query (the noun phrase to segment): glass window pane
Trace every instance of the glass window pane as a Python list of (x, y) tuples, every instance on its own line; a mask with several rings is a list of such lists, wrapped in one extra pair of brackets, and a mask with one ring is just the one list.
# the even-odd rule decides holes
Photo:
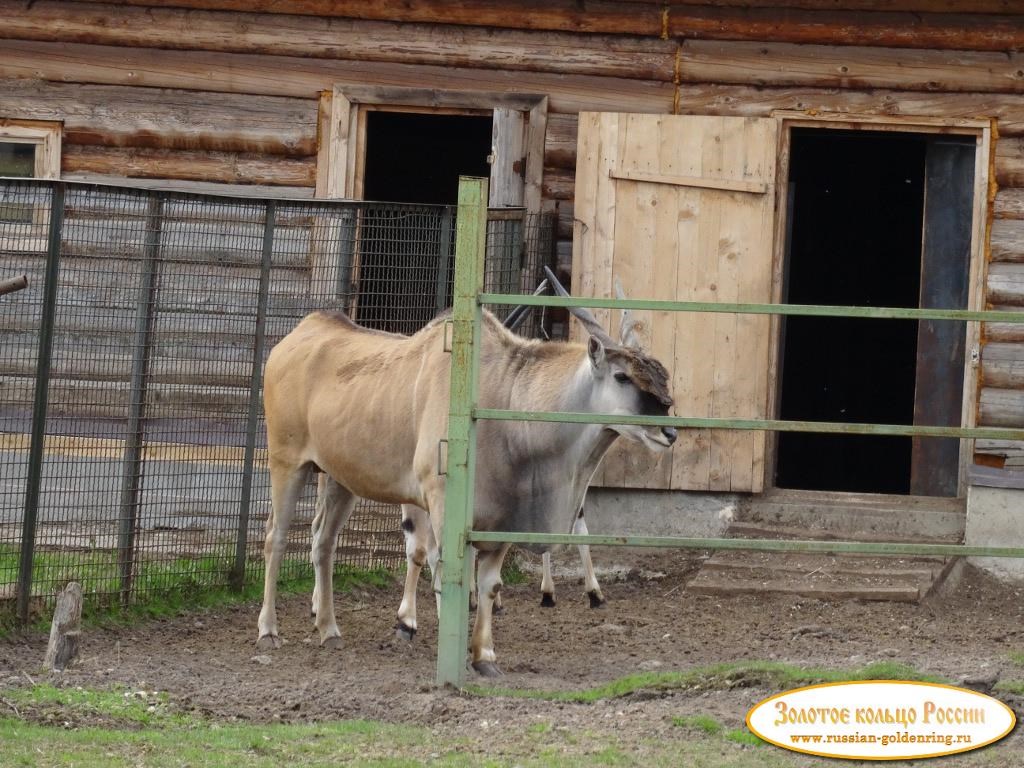
[(27, 177), (34, 177), (36, 144), (21, 142), (6, 142), (0, 141), (0, 176)]

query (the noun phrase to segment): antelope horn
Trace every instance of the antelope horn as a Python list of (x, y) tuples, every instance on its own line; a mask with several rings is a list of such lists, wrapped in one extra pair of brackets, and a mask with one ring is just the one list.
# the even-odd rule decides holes
[[(641, 347), (640, 341), (637, 332), (641, 325), (641, 321), (634, 320), (630, 309), (624, 309), (622, 313), (619, 332), (621, 346), (637, 349)], [(621, 300), (627, 298), (620, 281), (617, 276), (615, 279), (615, 290), (617, 298)]]
[[(581, 322), (589, 333), (607, 346), (618, 346), (588, 309), (581, 307), (569, 307), (569, 312)], [(544, 271), (548, 279), (558, 295), (564, 297), (571, 297), (549, 267), (545, 266)]]

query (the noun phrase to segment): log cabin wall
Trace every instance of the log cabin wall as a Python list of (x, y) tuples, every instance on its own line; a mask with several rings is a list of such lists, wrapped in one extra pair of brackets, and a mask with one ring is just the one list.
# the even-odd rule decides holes
[[(697, 0), (685, 3), (632, 0), (469, 0), (454, 5), (440, 0), (300, 0), (286, 5), (272, 0), (180, 0), (158, 5), (142, 0), (63, 2), (0, 2), (0, 118), (58, 120), (64, 124), (62, 174), (67, 179), (135, 180), (198, 190), (229, 188), (234, 193), (313, 197), (316, 179), (319, 94), (341, 84), (546, 94), (549, 98), (543, 189), (544, 205), (559, 210), (559, 256), (564, 272), (570, 267), (578, 112), (595, 111), (768, 116), (775, 110), (991, 118), (996, 128), (987, 299), (995, 307), (1024, 307), (1024, 54), (1024, 3), (1011, 0)], [(985, 330), (978, 414), (982, 425), (1024, 426), (1024, 328), (991, 324)], [(1020, 462), (1019, 450), (979, 441), (978, 451)]]

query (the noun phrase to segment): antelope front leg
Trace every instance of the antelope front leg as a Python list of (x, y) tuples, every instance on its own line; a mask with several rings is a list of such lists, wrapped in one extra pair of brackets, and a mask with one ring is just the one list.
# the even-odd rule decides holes
[(321, 646), (334, 649), (341, 648), (341, 638), (334, 611), (333, 570), (338, 534), (350, 516), (356, 502), (356, 496), (324, 473), (318, 485), (317, 516), (322, 523), (314, 529), (311, 554), (315, 577), (314, 603), (315, 625), (319, 632)]
[[(607, 604), (597, 580), (588, 545), (579, 545), (579, 550), (585, 577), (585, 590), (589, 598), (591, 608), (603, 608)], [(581, 510), (573, 526), (573, 533), (579, 535), (588, 535), (588, 530)]]
[[(396, 627), (396, 637), (410, 642), (416, 634), (417, 628), (416, 588), (422, 568), (427, 563), (430, 552), (432, 535), (429, 518), (426, 511), (415, 505), (402, 505), (402, 526), (406, 546), (407, 570), (402, 601), (398, 613), (398, 623)], [(436, 556), (430, 568), (433, 572), (436, 564)]]
[(501, 567), (510, 545), (506, 544), (495, 550), (478, 553), (478, 602), (471, 643), (472, 657), (472, 666), (478, 673), (486, 677), (496, 677), (502, 673), (495, 663), (496, 657), (493, 645), (492, 622), (494, 600), (502, 588)]

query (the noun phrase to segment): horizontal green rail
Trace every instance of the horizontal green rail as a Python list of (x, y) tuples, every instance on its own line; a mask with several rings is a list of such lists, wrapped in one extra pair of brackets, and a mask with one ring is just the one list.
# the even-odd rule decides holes
[(916, 436), (1024, 440), (1024, 428), (975, 427), (971, 428), (942, 426), (794, 421), (786, 420), (713, 418), (665, 416), (634, 416), (569, 412), (548, 412), (477, 408), (472, 410), (472, 418), (479, 420), (519, 421), (624, 425), (664, 426), (682, 428), (774, 431), (901, 436)]
[(577, 307), (638, 310), (752, 314), (799, 316), (823, 316), (857, 318), (927, 320), (978, 321), (1016, 323), (1024, 323), (1024, 311), (965, 310), (886, 307), (863, 307), (828, 305), (770, 304), (723, 302), (673, 301), (543, 296), (481, 293), (477, 300), (482, 304), (557, 307)]
[(488, 542), (520, 544), (622, 546), (664, 548), (713, 549), (798, 552), (864, 554), (877, 555), (1024, 557), (1024, 548), (976, 546), (953, 544), (932, 544), (893, 542), (859, 542), (808, 540), (664, 537), (656, 536), (551, 534), (495, 531), (469, 531), (466, 539), (471, 542)]

